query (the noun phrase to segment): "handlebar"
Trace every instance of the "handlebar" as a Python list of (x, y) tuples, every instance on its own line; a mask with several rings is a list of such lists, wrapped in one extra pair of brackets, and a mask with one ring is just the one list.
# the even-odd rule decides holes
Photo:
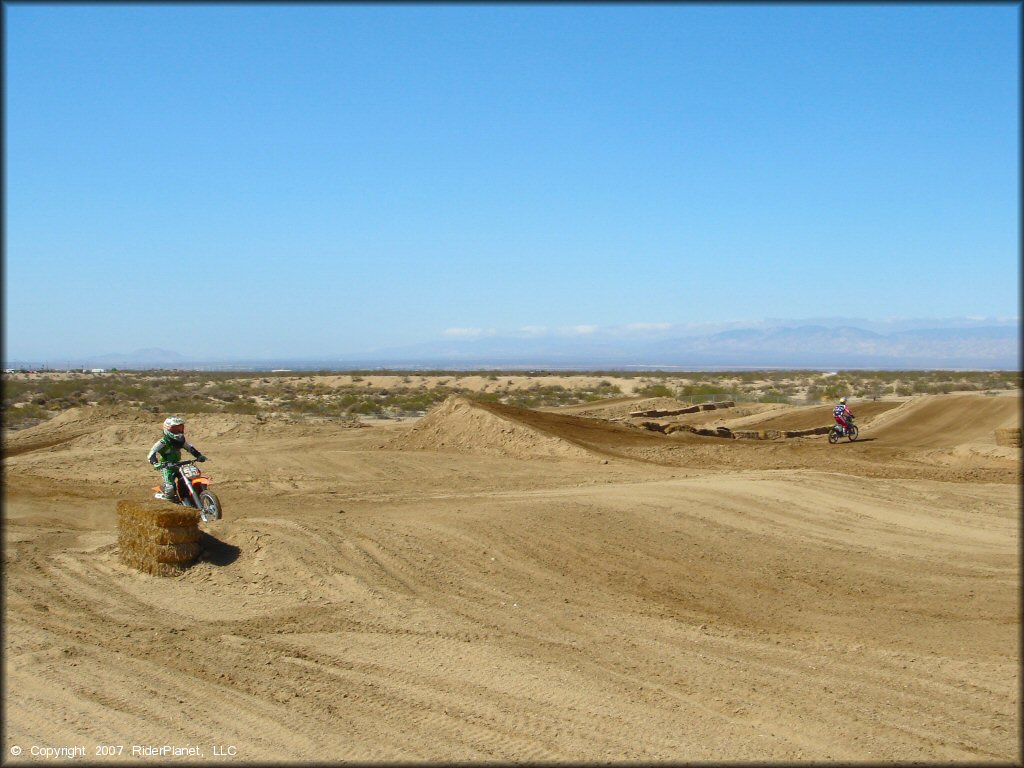
[(155, 464), (154, 467), (158, 469), (171, 468), (175, 468), (189, 464), (194, 464), (198, 462), (198, 458), (194, 458), (178, 462), (166, 462)]

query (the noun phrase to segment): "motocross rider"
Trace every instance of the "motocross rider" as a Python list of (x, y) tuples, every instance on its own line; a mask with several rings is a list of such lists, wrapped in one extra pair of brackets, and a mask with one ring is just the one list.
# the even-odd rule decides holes
[[(163, 435), (152, 447), (148, 457), (149, 462), (155, 466), (161, 463), (175, 463), (181, 461), (181, 448), (187, 449), (200, 462), (206, 461), (206, 457), (196, 448), (185, 440), (185, 422), (181, 417), (170, 416), (163, 423)], [(177, 501), (175, 486), (175, 468), (159, 467), (163, 475), (163, 492), (155, 494), (155, 498), (164, 500)]]
[(847, 406), (847, 399), (844, 395), (839, 400), (833, 411), (834, 419), (843, 429), (844, 435), (849, 429), (849, 419), (853, 417), (853, 414)]

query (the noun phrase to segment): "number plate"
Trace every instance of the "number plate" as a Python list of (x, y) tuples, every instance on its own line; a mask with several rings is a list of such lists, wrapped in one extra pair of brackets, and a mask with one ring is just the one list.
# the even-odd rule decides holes
[(191, 465), (186, 465), (182, 467), (182, 474), (187, 478), (191, 478), (196, 477), (201, 473), (195, 466)]

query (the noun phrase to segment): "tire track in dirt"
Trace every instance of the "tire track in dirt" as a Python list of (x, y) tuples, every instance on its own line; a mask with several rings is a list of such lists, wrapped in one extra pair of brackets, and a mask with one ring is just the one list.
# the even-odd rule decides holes
[[(99, 578), (87, 568), (79, 568), (75, 578), (53, 578), (51, 587), (45, 573), (40, 576), (42, 587), (35, 595), (46, 600), (47, 611), (33, 623), (31, 631), (21, 630), (14, 639), (15, 644), (31, 643), (76, 650), (52, 659), (30, 659), (14, 651), (9, 684), (14, 689), (38, 679), (49, 680), (61, 701), (70, 700), (84, 714), (70, 723), (63, 720), (59, 727), (72, 730), (80, 738), (93, 738), (98, 743), (109, 743), (114, 736), (123, 739), (129, 734), (140, 743), (164, 743), (169, 734), (192, 740), (208, 738), (207, 727), (220, 723), (228, 734), (240, 722), (243, 733), (273, 733), (286, 719), (276, 712), (246, 727), (244, 704), (233, 695), (219, 697), (223, 712), (212, 706), (218, 700), (215, 677), (210, 669), (203, 678), (203, 651), (210, 637), (199, 626), (180, 633), (174, 622), (160, 624), (151, 612), (143, 612), (129, 602), (123, 606), (122, 621), (88, 609), (92, 594), (112, 586), (109, 580)], [(60, 743), (50, 724), (46, 729), (26, 722), (27, 734), (46, 743)], [(197, 715), (205, 725), (189, 732), (174, 724), (193, 721)], [(195, 691), (200, 688), (205, 692), (198, 713), (191, 713)], [(291, 738), (294, 727), (280, 730), (278, 736)], [(67, 685), (68, 666), (74, 667), (73, 684)], [(140, 615), (148, 617), (140, 623), (131, 619)], [(269, 740), (264, 746), (271, 749), (275, 743)], [(153, 696), (139, 696), (144, 690)]]
[[(4, 521), (8, 738), (56, 743), (126, 734), (145, 742), (234, 741), (247, 760), (592, 761), (764, 760), (1006, 761), (1018, 748), (1019, 494), (1012, 484), (957, 482), (909, 469), (914, 479), (849, 472), (846, 462), (887, 463), (878, 442), (854, 446), (840, 465), (828, 449), (747, 450), (734, 445), (682, 444), (676, 457), (702, 466), (678, 469), (646, 463), (515, 459), (368, 448), (372, 437), (332, 435), (324, 441), (284, 434), (262, 450), (291, 491), (280, 494), (262, 480), (227, 490), (232, 516), (208, 529), (221, 543), (217, 560), (200, 562), (181, 577), (162, 579), (135, 573), (118, 563), (113, 529), (70, 524), (82, 505), (39, 473), (47, 457), (22, 454), (7, 465), (16, 505), (23, 485), (40, 514)], [(110, 447), (82, 442), (58, 448), (53, 457), (98, 473), (89, 457)], [(225, 442), (222, 467), (259, 469), (246, 445)], [(583, 432), (617, 450), (619, 436), (590, 423)], [(624, 446), (666, 445), (653, 434)], [(575, 422), (548, 421), (559, 429), (576, 429)], [(318, 457), (299, 471), (303, 451)]]
[(902, 446), (933, 449), (952, 447), (962, 444), (978, 441), (994, 444), (994, 429), (1005, 426), (1020, 426), (1020, 396), (983, 397), (971, 395), (945, 395), (919, 398), (891, 414), (877, 429), (877, 437)]

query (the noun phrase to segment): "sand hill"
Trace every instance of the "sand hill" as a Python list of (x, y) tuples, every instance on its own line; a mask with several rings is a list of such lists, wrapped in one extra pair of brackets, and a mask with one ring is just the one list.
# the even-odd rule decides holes
[(526, 423), (508, 411), (483, 402), (471, 400), (454, 394), (430, 412), (406, 433), (394, 439), (390, 446), (404, 449), (447, 450), (522, 458), (587, 458), (591, 455), (588, 450), (566, 439)]

